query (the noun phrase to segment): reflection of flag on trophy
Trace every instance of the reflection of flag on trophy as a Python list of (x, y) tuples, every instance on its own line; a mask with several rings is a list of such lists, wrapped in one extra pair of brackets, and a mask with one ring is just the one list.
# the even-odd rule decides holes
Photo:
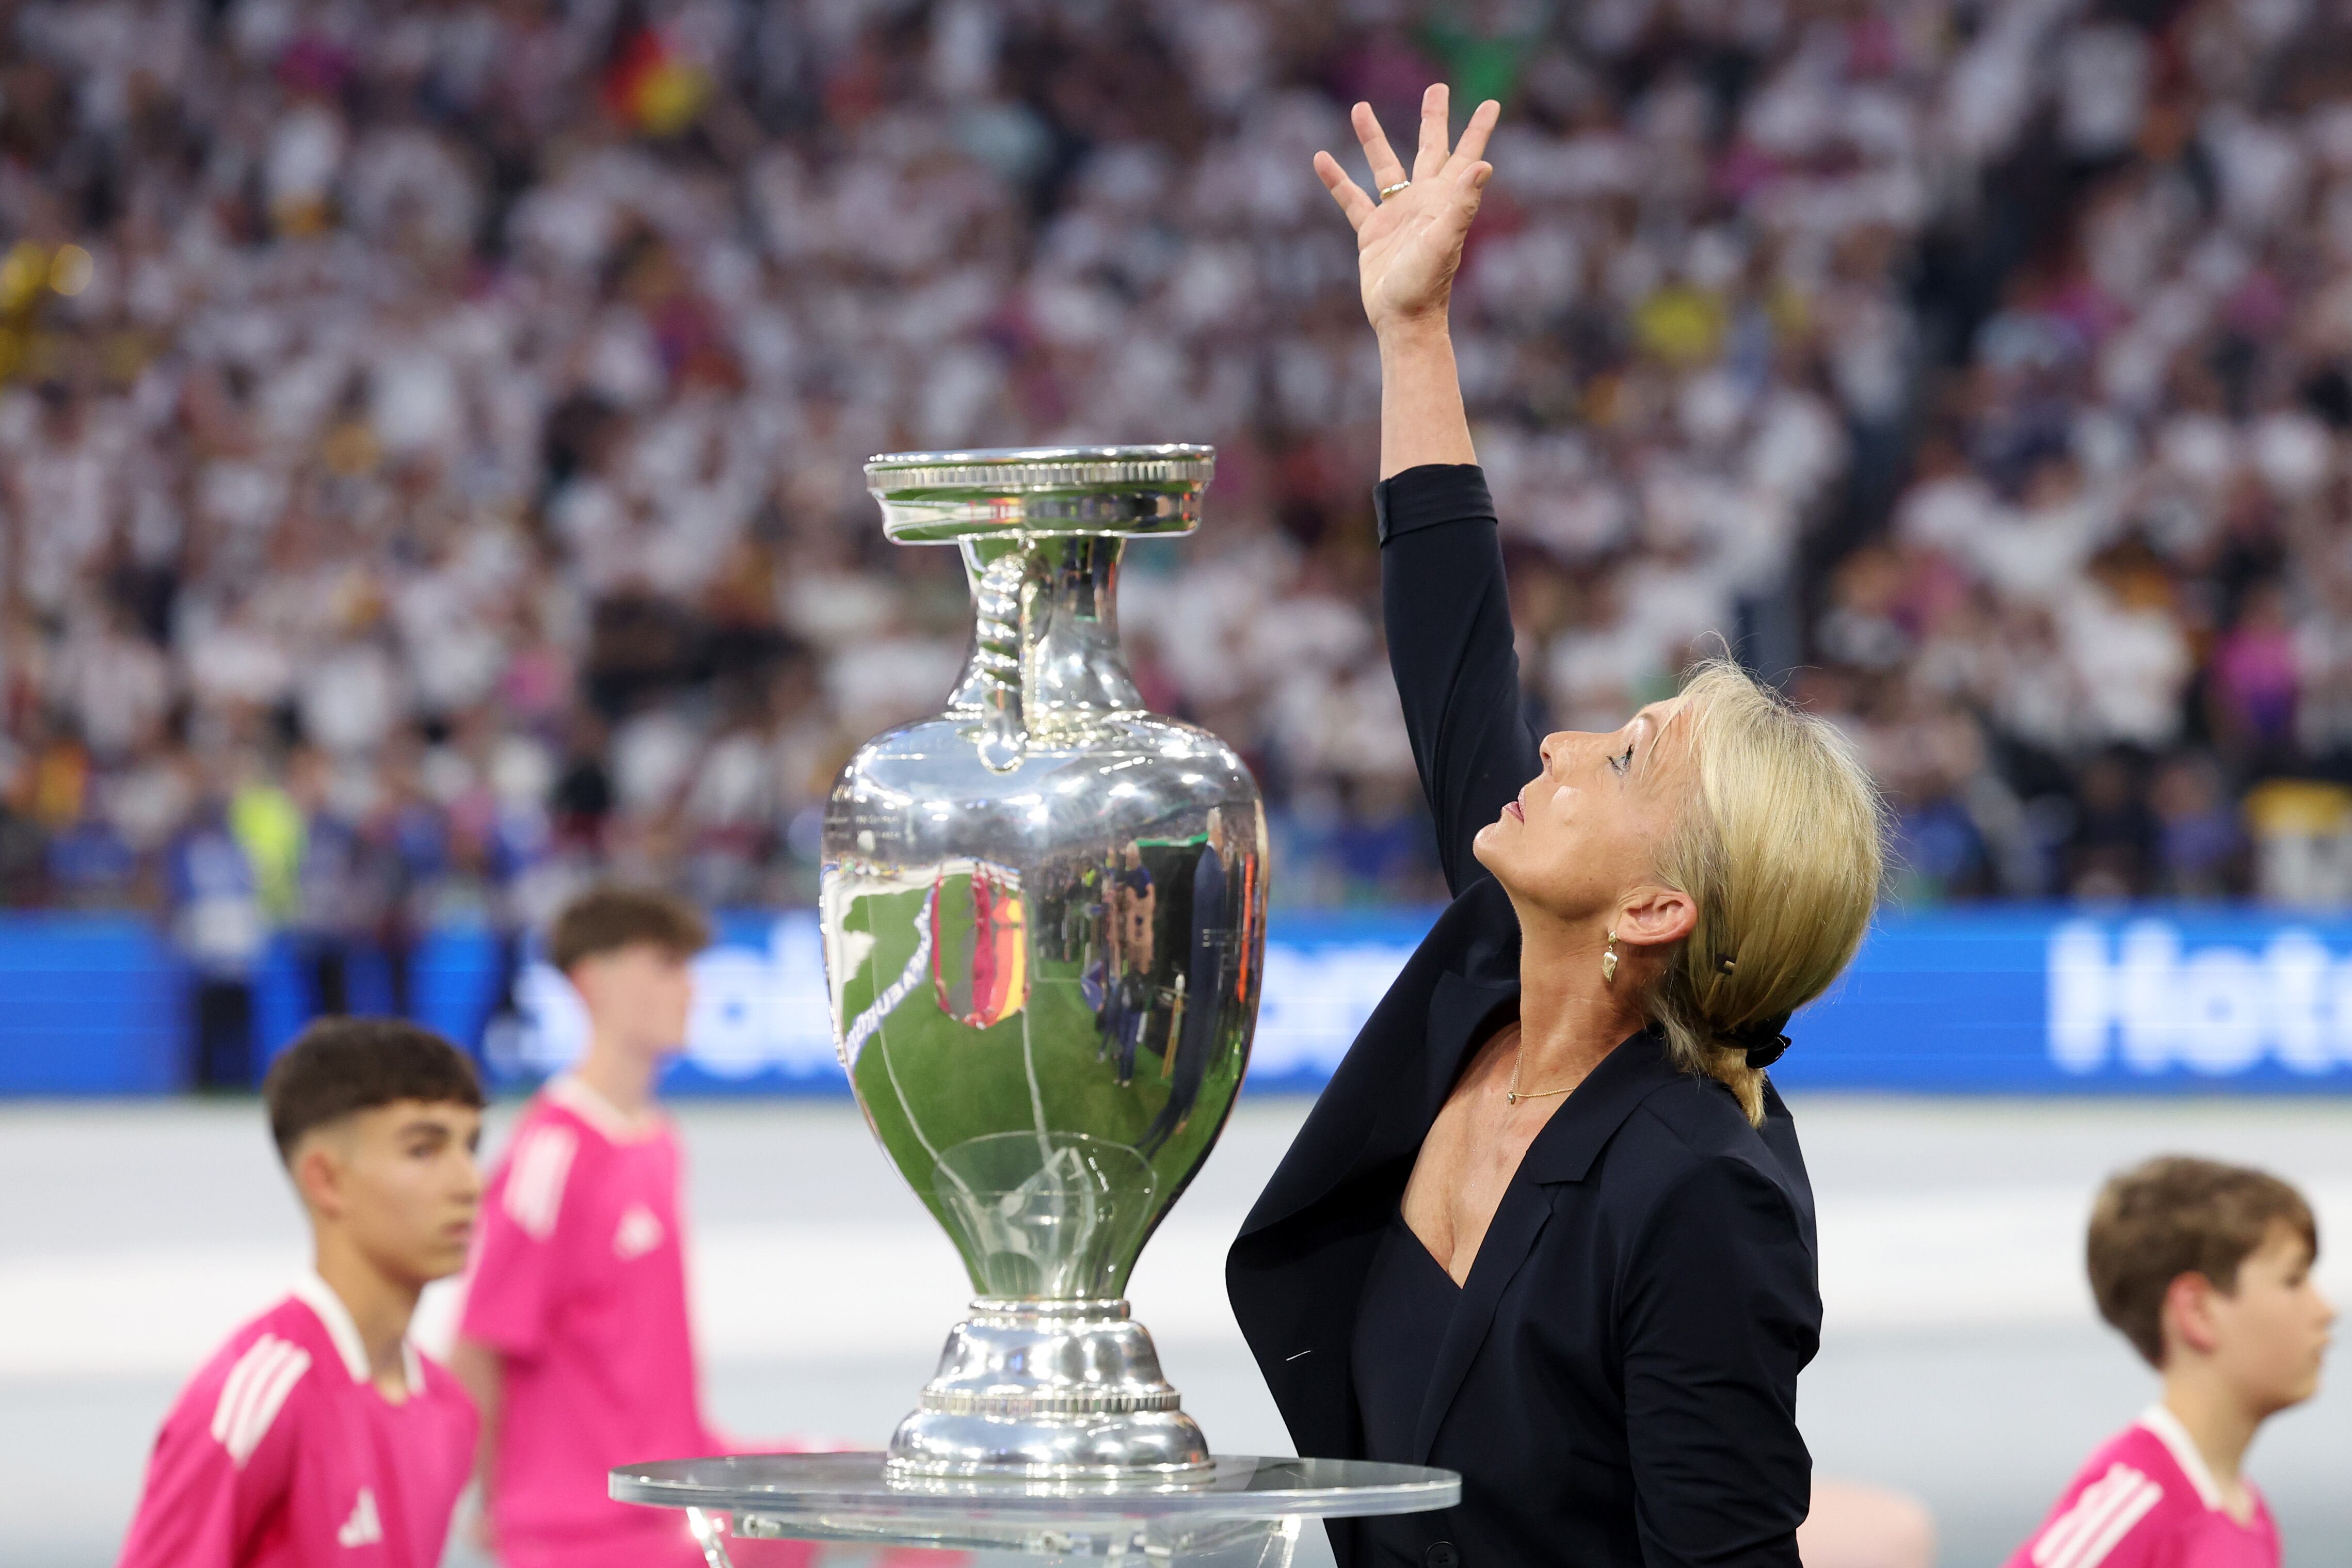
[(969, 1027), (986, 1028), (1022, 1010), (1027, 995), (1025, 923), (1017, 875), (1003, 868), (977, 862), (969, 872), (951, 876), (943, 871), (929, 910), (932, 977), (940, 1011)]

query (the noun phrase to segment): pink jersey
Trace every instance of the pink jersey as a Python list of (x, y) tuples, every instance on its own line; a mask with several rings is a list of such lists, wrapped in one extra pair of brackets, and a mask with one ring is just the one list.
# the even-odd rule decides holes
[(472, 1402), (447, 1371), (410, 1349), (405, 1359), (406, 1398), (395, 1403), (373, 1386), (361, 1337), (341, 1299), (314, 1276), (299, 1281), (291, 1296), (236, 1331), (190, 1383), (163, 1424), (120, 1563), (121, 1568), (286, 1568), (331, 1563), (364, 1568), (433, 1568), (439, 1563), (454, 1506), (470, 1477), (478, 1424)]
[(681, 1153), (666, 1121), (633, 1122), (575, 1079), (561, 1078), (530, 1102), (490, 1180), (469, 1275), (461, 1333), (501, 1353), (505, 1375), (491, 1489), (492, 1522), (505, 1566), (700, 1563), (680, 1512), (614, 1503), (607, 1494), (607, 1472), (618, 1464), (724, 1452), (703, 1422), (688, 1310), (678, 1195)]
[(2011, 1557), (2006, 1568), (2279, 1568), (2282, 1548), (2264, 1501), (2248, 1482), (2252, 1515), (2242, 1524), (2225, 1510), (2218, 1487), (2184, 1426), (2159, 1404), (2095, 1453), (2033, 1537)]

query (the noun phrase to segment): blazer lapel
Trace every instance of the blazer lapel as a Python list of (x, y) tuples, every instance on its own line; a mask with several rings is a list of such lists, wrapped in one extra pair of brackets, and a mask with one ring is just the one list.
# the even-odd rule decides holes
[(1411, 1155), (1424, 1139), (1481, 1021), (1517, 996), (1518, 936), (1515, 917), (1494, 879), (1482, 876), (1441, 913), (1430, 934), (1365, 1025), (1242, 1227), (1243, 1237), (1260, 1234), (1312, 1210), (1369, 1173)]
[(1412, 1463), (1426, 1464), (1436, 1435), (1488, 1332), (1502, 1294), (1527, 1259), (1552, 1211), (1549, 1193), (1537, 1183), (1512, 1181), (1483, 1239), (1436, 1357), (1418, 1419), (1412, 1447)]
[[(1485, 1337), (1503, 1289), (1524, 1259), (1550, 1209), (1541, 1192), (1514, 1182), (1488, 1227), (1435, 1361), (1416, 1427), (1414, 1445), (1415, 1462), (1424, 1462), (1437, 1428)], [(1427, 1033), (1427, 1070), (1410, 1145), (1417, 1148), (1449, 1096), (1470, 1053), (1507, 1018), (1516, 1017), (1520, 990), (1516, 981), (1478, 981), (1450, 971), (1441, 974), (1433, 990)]]
[(1440, 973), (1433, 988), (1426, 1033), (1426, 1068), (1418, 1114), (1411, 1127), (1411, 1147), (1418, 1147), (1451, 1093), (1472, 1048), (1490, 1037), (1506, 1019), (1517, 1017), (1520, 988), (1517, 981), (1482, 981), (1450, 971)]
[[(1421, 1081), (1411, 1093), (1394, 1091), (1394, 1078), (1381, 1081), (1377, 1099), (1350, 1073), (1345, 1085), (1335, 1079), (1308, 1118), (1307, 1124), (1241, 1229), (1246, 1238), (1309, 1210), (1371, 1172), (1406, 1159), (1419, 1149), (1451, 1089), (1474, 1042), (1484, 1038), (1499, 1017), (1515, 1015), (1519, 988), (1516, 982), (1480, 982), (1446, 970), (1433, 983), (1420, 1043)], [(1369, 1115), (1360, 1113), (1366, 1100), (1372, 1100)], [(1409, 1059), (1396, 1066), (1411, 1073)]]
[(1375, 1124), (1339, 1186), (1370, 1171), (1410, 1157), (1417, 1152), (1451, 1092), (1470, 1052), (1507, 1018), (1516, 1016), (1520, 988), (1516, 980), (1490, 982), (1470, 979), (1452, 970), (1440, 973), (1433, 986), (1423, 1036), (1424, 1063), (1418, 1096), (1390, 1093)]
[(1552, 1211), (1549, 1185), (1582, 1181), (1602, 1148), (1643, 1098), (1678, 1077), (1657, 1037), (1641, 1032), (1621, 1044), (1578, 1086), (1528, 1147), (1483, 1239), (1435, 1362), (1416, 1428), (1413, 1462), (1426, 1464), (1439, 1429), (1492, 1326), (1501, 1298), (1532, 1251)]

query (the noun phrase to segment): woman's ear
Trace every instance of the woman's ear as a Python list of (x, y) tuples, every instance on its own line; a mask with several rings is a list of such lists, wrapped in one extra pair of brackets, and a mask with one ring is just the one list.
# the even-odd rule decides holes
[(1672, 888), (1647, 887), (1630, 894), (1621, 904), (1612, 927), (1617, 941), (1641, 947), (1667, 944), (1685, 939), (1696, 928), (1696, 906), (1689, 894)]

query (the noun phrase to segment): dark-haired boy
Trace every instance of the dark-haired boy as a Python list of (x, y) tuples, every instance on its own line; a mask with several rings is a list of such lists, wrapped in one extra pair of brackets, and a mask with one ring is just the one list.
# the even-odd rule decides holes
[(263, 1086), (273, 1135), (311, 1224), (315, 1268), (284, 1300), (239, 1329), (188, 1384), (163, 1425), (121, 1560), (121, 1568), (273, 1568), (329, 1563), (429, 1568), (439, 1563), (453, 1509), (470, 1474), (477, 1425), (473, 1405), (453, 1376), (410, 1346), (405, 1334), (423, 1287), (463, 1267), (482, 1186), (474, 1162), (483, 1100), (470, 1063), (446, 1039), (401, 1020), (335, 1017), (311, 1025), (273, 1065)]
[(2318, 1239), (2311, 1208), (2293, 1186), (2258, 1171), (2178, 1156), (2156, 1159), (2110, 1180), (2095, 1206), (2087, 1247), (2090, 1280), (2102, 1314), (2163, 1376), (2162, 1398), (2094, 1454), (2032, 1538), (2009, 1561), (2014, 1568), (2278, 1568), (2278, 1533), (2263, 1499), (2239, 1467), (2262, 1422), (2315, 1393), (2335, 1313), (2311, 1279)]
[(471, 1269), (456, 1364), (480, 1404), (485, 1424), (478, 1468), (488, 1544), (508, 1568), (693, 1565), (704, 1561), (677, 1513), (613, 1503), (606, 1473), (620, 1463), (719, 1452), (702, 1417), (684, 1278), (677, 1141), (655, 1100), (660, 1065), (682, 1045), (692, 997), (689, 961), (709, 941), (706, 922), (690, 906), (664, 893), (610, 885), (585, 892), (560, 911), (548, 935), (549, 960), (570, 978), (588, 1014), (589, 1041), (581, 1061), (531, 1100), (491, 1178), (481, 1237)]

